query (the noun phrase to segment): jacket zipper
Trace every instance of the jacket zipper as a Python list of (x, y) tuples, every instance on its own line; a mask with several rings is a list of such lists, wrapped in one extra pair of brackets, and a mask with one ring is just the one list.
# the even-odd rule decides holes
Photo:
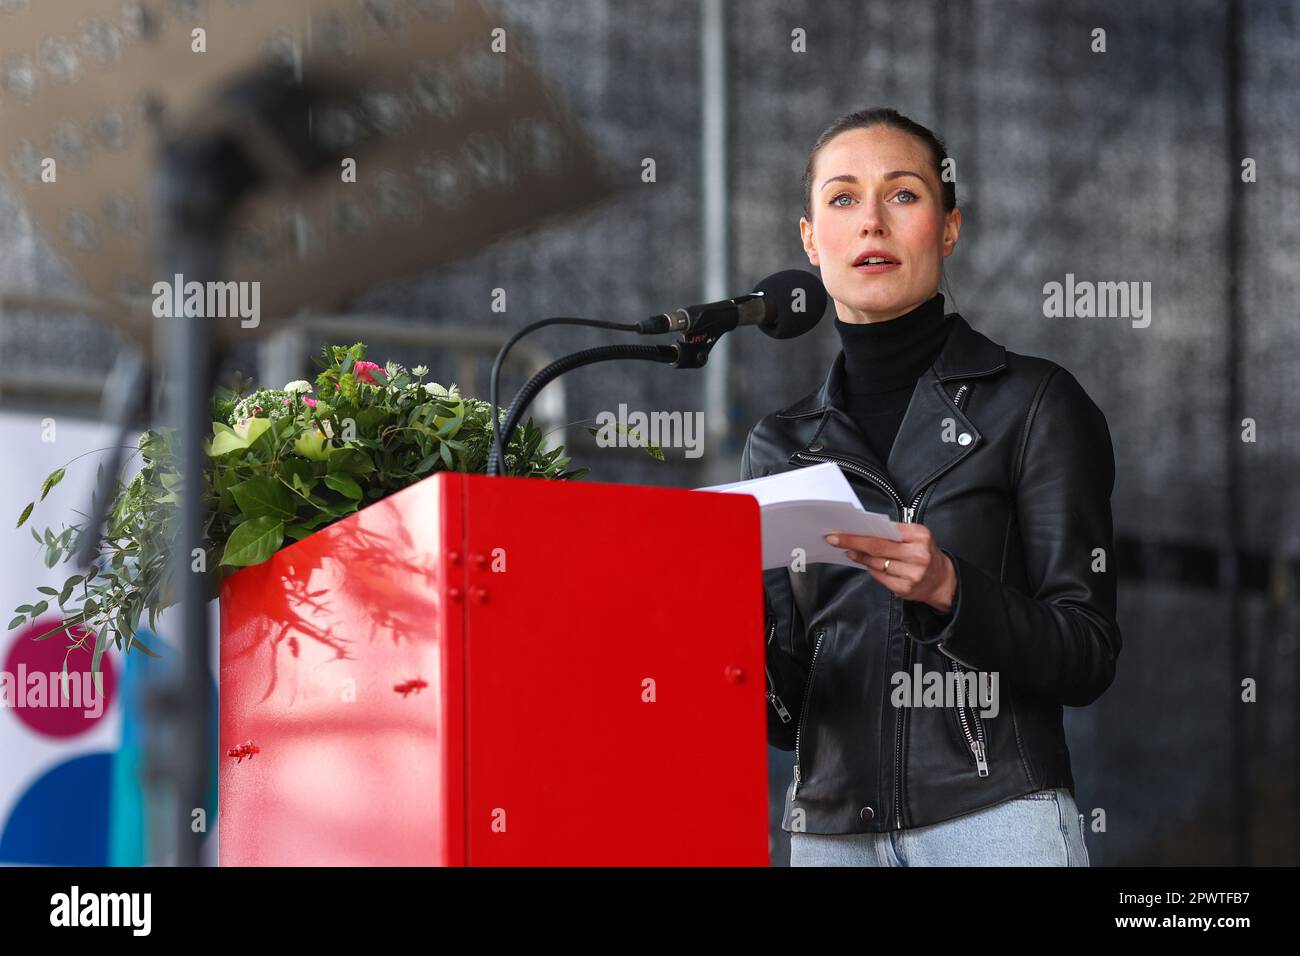
[[(970, 723), (966, 717), (964, 672), (957, 662), (950, 659), (949, 663), (952, 671), (961, 678), (957, 683), (958, 701), (956, 708), (962, 731), (970, 748), (975, 756), (978, 776), (987, 777), (989, 773), (986, 755), (986, 741), (982, 724), (973, 707), (970, 708)], [(973, 723), (975, 733), (970, 732)]]
[[(767, 698), (776, 710), (783, 723), (789, 723), (793, 718), (779, 696), (775, 693), (775, 684), (769, 668), (765, 662), (765, 671), (768, 687)], [(775, 636), (776, 626), (776, 617), (769, 615), (770, 619), (767, 640), (767, 645), (771, 644)]]
[[(966, 744), (975, 755), (975, 771), (982, 777), (988, 777), (988, 755), (984, 733), (984, 724), (975, 712), (975, 708), (971, 708), (970, 722), (967, 722), (965, 705), (966, 671), (954, 659), (949, 657), (948, 664), (959, 677), (957, 684), (958, 699), (957, 704), (957, 718), (962, 727), (962, 735), (966, 737)], [(961, 408), (962, 394), (970, 385), (961, 385), (953, 399), (953, 405)], [(975, 734), (971, 735), (971, 723), (975, 728)]]
[[(800, 451), (795, 454), (797, 458), (834, 462), (851, 469), (872, 481), (888, 493), (897, 504), (902, 522), (912, 523), (919, 504), (927, 489), (923, 488), (917, 495), (911, 506), (907, 506), (900, 495), (885, 478), (854, 462), (831, 456), (820, 456)], [(901, 795), (903, 715), (902, 708), (897, 708), (895, 744), (895, 796), (896, 826), (901, 829)], [(904, 673), (909, 669), (911, 653), (911, 641), (905, 643)], [(796, 779), (795, 792), (797, 793), (799, 776), (798, 757), (798, 749), (796, 743)]]
[(801, 732), (808, 709), (808, 695), (811, 688), (819, 651), (823, 639), (825, 635), (825, 628), (820, 628), (818, 632), (817, 638), (806, 684), (800, 716), (796, 731), (795, 761), (794, 772), (794, 788), (792, 796), (797, 796), (799, 786), (801, 782), (800, 749)]
[[(838, 463), (869, 479), (887, 493), (897, 505), (903, 522), (910, 523), (915, 520), (917, 509), (929, 488), (925, 487), (920, 490), (910, 506), (905, 505), (902, 497), (885, 478), (859, 463), (832, 456), (822, 456), (800, 451), (795, 454), (794, 458)], [(902, 829), (901, 798), (902, 760), (903, 712), (899, 707), (896, 720), (894, 790), (896, 827)], [(988, 774), (981, 727), (978, 749), (973, 746), (977, 759), (977, 767), (982, 766), (981, 777)], [(952, 398), (953, 404), (960, 410), (962, 397), (969, 388), (969, 383), (963, 383)], [(798, 761), (798, 730), (796, 740), (795, 791), (797, 795), (800, 776)], [(909, 668), (911, 655), (911, 641), (905, 643), (904, 672)], [(958, 712), (965, 728), (965, 718), (959, 707)], [(812, 662), (815, 668), (816, 651)], [(805, 692), (805, 712), (807, 701)]]

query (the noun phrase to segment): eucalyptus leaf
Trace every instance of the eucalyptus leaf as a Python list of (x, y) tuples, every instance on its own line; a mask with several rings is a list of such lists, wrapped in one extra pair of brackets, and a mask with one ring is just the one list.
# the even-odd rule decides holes
[(128, 641), (127, 649), (138, 647), (142, 653), (151, 658), (157, 659), (161, 659), (161, 655), (150, 648), (145, 642), (140, 639), (138, 634), (133, 634)]
[(37, 642), (43, 641), (61, 632), (65, 632), (71, 627), (76, 625), (81, 622), (81, 618), (77, 617), (63, 622), (32, 639)]
[(94, 641), (95, 644), (92, 659), (92, 674), (99, 674), (101, 665), (101, 659), (108, 642), (101, 634), (94, 634)]

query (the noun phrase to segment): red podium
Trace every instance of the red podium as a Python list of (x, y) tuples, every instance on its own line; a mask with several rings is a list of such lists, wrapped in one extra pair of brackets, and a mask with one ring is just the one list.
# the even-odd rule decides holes
[(223, 581), (220, 602), (220, 864), (227, 865), (768, 865), (769, 857), (759, 509), (749, 496), (606, 484), (439, 473), (363, 509)]

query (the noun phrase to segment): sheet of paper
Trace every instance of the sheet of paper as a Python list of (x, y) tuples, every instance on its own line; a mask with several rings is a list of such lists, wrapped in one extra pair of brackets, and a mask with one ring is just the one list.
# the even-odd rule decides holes
[(760, 506), (781, 501), (800, 500), (813, 500), (842, 501), (864, 510), (837, 463), (827, 462), (813, 466), (795, 469), (763, 477), (695, 489), (701, 491), (717, 491), (749, 493), (758, 499)]
[(805, 563), (828, 563), (861, 568), (860, 564), (846, 557), (843, 549), (826, 544), (823, 536), (834, 531), (875, 536), (897, 541), (901, 538), (890, 516), (865, 510), (836, 463), (824, 463), (761, 478), (695, 489), (701, 491), (750, 494), (758, 500), (761, 508), (763, 569), (789, 566), (794, 557), (794, 548), (803, 549)]

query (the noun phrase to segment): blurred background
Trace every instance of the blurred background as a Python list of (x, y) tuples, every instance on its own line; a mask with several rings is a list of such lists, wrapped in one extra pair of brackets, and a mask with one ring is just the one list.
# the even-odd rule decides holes
[[(1292, 864), (1299, 860), (1300, 420), (1300, 5), (1282, 0), (1177, 3), (812, 0), (518, 0), (476, 3), (356, 0), (346, 22), (378, 44), (444, 17), (503, 28), (558, 129), (581, 148), (552, 210), (534, 218), (518, 190), (508, 195), (520, 216), (460, 244), (456, 231), (470, 210), (369, 201), (359, 241), (394, 242), (393, 269), (356, 269), (326, 295), (286, 301), (293, 322), (272, 322), (229, 343), (221, 377), (238, 368), (271, 386), (306, 377), (323, 342), (367, 341), (371, 360), (430, 365), (432, 379), (487, 399), (487, 373), (499, 344), (522, 325), (553, 314), (626, 321), (747, 291), (775, 270), (809, 267), (799, 242), (800, 178), (814, 139), (842, 112), (888, 105), (937, 132), (955, 161), (964, 228), (942, 285), (948, 307), (1009, 350), (1053, 359), (1071, 370), (1108, 416), (1119, 470), (1113, 498), (1124, 644), (1114, 685), (1094, 706), (1066, 712), (1080, 811), (1104, 810), (1105, 830), (1088, 834), (1093, 865)], [(240, 56), (293, 61), (338, 3), (60, 2), (99, 24), (52, 48), (26, 0), (0, 3), (0, 150), (0, 517), (13, 521), (50, 471), (113, 440), (101, 422), (100, 393), (133, 325), (111, 296), (141, 293), (127, 281), (109, 289), (94, 263), (112, 254), (115, 227), (138, 240), (153, 238), (145, 211), (114, 221), (106, 199), (97, 242), (77, 229), (76, 210), (43, 197), (24, 161), (33, 144), (71, 169), (112, 150), (81, 142), (40, 99), (43, 83), (111, 101), (112, 87), (90, 82), (103, 43), (163, 43), (199, 24), (270, 8), (279, 25)], [(625, 363), (584, 368), (545, 390), (535, 412), (597, 481), (690, 487), (739, 479), (739, 452), (754, 421), (819, 386), (840, 344), (828, 320), (806, 337), (781, 343), (740, 329), (698, 371)], [(140, 659), (111, 656), (116, 690), (102, 719), (54, 729), (0, 709), (0, 863), (138, 863), (147, 858), (146, 806), (134, 778), (138, 719), (129, 694)], [(579, 424), (622, 403), (631, 409), (705, 413), (704, 455), (599, 447)], [(1044, 283), (1078, 280), (1150, 282), (1153, 319), (1145, 329), (1119, 318), (1044, 318)], [(25, 527), (0, 545), (0, 604), (11, 609), (65, 576), (47, 568)], [(503, 400), (552, 357), (614, 339), (593, 330), (553, 328), (534, 336), (505, 376)], [(43, 526), (88, 503), (96, 454), (79, 460), (43, 506)], [(793, 755), (770, 750), (773, 864), (789, 860), (778, 817)], [(311, 221), (291, 235), (308, 279), (345, 260), (311, 249)], [(139, 172), (149, 178), (148, 129), (124, 115)], [(396, 194), (424, 157), (419, 142), (391, 161)], [(0, 635), (5, 660), (21, 655), (22, 628)], [(135, 103), (148, 78), (122, 77)], [(1255, 681), (1257, 701), (1242, 704), (1244, 679)], [(41, 440), (48, 419), (59, 427), (57, 444)], [(1243, 419), (1254, 420), (1255, 441), (1242, 441)]]

